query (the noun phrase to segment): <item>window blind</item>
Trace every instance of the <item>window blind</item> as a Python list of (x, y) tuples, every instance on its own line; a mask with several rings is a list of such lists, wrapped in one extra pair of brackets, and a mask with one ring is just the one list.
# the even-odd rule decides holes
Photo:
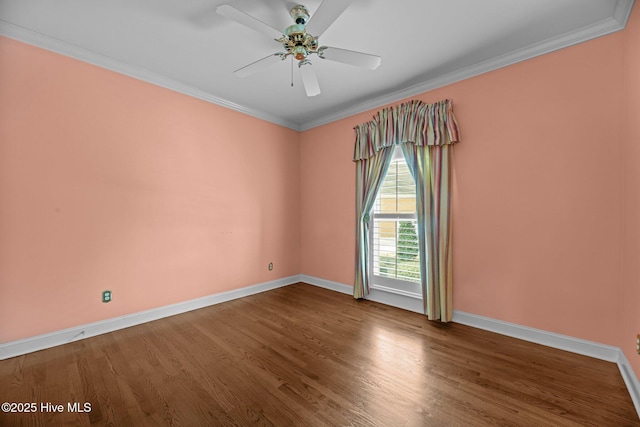
[(420, 283), (419, 251), (416, 218), (415, 183), (400, 149), (396, 148), (392, 162), (388, 170), (376, 199), (372, 215), (371, 241), (372, 249), (372, 271), (374, 278), (385, 279), (391, 279), (391, 281), (376, 281), (387, 286), (398, 286), (405, 289), (402, 284), (395, 281)]

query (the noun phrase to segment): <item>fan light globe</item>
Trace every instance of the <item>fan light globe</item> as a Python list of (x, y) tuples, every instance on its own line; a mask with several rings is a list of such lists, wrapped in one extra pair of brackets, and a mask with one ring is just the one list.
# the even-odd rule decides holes
[(304, 46), (296, 46), (293, 51), (293, 52), (295, 59), (299, 60), (303, 60), (305, 59), (307, 55), (307, 51)]

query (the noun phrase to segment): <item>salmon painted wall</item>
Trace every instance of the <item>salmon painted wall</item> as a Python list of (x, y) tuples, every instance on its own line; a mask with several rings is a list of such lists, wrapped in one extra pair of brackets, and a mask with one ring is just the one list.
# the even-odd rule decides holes
[[(353, 284), (355, 168), (351, 160), (354, 139), (353, 126), (370, 119), (377, 109), (300, 133), (8, 39), (0, 38), (0, 325), (0, 343), (166, 305), (300, 273), (348, 284)], [(640, 57), (640, 14), (636, 7), (626, 30), (413, 97), (429, 102), (452, 97), (464, 140), (455, 149), (454, 216), (455, 274), (454, 309), (621, 347), (638, 373), (633, 341), (640, 324), (635, 302), (640, 300), (640, 135)], [(98, 298), (104, 288), (114, 291), (114, 301), (103, 305)], [(277, 268), (271, 273), (265, 267), (272, 260)]]
[[(623, 63), (623, 34), (612, 34), (413, 97), (430, 103), (446, 98), (452, 98), (463, 141), (455, 147), (454, 208), (454, 309), (611, 345), (619, 345), (619, 314), (621, 307), (622, 160), (623, 114), (621, 71)], [(377, 109), (305, 132), (301, 136), (301, 215), (302, 273), (351, 285), (354, 275), (355, 191), (355, 167), (351, 161), (355, 124), (370, 120)]]
[[(0, 324), (0, 342), (6, 342), (299, 274), (299, 133), (294, 131), (75, 60), (5, 38), (0, 38)], [(101, 304), (101, 290), (113, 290), (113, 302)], [(266, 267), (270, 261), (276, 266), (271, 273)]]
[(624, 69), (625, 99), (624, 174), (624, 193), (623, 276), (623, 304), (621, 324), (621, 340), (618, 345), (623, 349), (627, 358), (635, 370), (636, 376), (640, 377), (640, 356), (636, 355), (635, 342), (636, 336), (640, 331), (640, 9), (637, 5), (633, 11), (625, 31), (625, 65)]

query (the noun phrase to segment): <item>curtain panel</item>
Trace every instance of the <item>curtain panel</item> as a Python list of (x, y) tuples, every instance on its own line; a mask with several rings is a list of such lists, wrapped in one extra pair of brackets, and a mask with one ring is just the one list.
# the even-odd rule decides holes
[(416, 182), (416, 205), (424, 313), (432, 320), (450, 321), (452, 317), (452, 239), (450, 198), (452, 174), (452, 145), (459, 141), (458, 125), (454, 115), (451, 100), (445, 100), (432, 104), (416, 100), (381, 110), (374, 116), (374, 120), (355, 126), (356, 141), (353, 159), (357, 167), (356, 192), (356, 269), (354, 291), (354, 298), (362, 298), (369, 293), (369, 244), (368, 239), (369, 217), (377, 193), (388, 167), (393, 145), (401, 144), (409, 168)]

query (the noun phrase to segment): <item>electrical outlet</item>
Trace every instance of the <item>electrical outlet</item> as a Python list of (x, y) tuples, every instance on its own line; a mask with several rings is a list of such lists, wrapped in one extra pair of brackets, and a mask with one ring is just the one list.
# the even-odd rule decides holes
[(273, 262), (269, 263), (268, 268), (269, 271), (272, 271), (273, 269), (273, 263), (271, 263)]
[(640, 353), (640, 334), (637, 335), (636, 344), (636, 350), (639, 355)]
[(111, 301), (112, 299), (112, 293), (110, 290), (106, 290), (102, 292), (102, 301), (103, 303), (107, 303)]

